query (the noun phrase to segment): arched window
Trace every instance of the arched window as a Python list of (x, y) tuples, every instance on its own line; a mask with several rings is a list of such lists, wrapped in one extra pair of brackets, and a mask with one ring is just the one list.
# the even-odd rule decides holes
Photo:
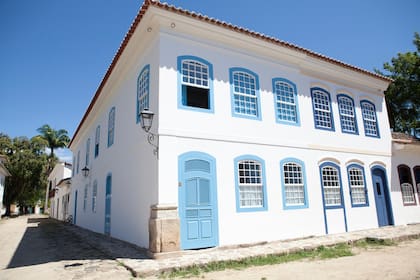
[(379, 131), (377, 121), (375, 105), (371, 102), (366, 100), (362, 100), (360, 104), (361, 104), (362, 115), (364, 124), (365, 131), (365, 135), (368, 136), (375, 137), (379, 137)]
[(295, 84), (285, 79), (275, 78), (273, 81), (273, 87), (275, 110), (276, 118), (277, 122), (290, 124), (299, 125), (299, 117), (297, 99), (297, 92)]
[(280, 161), (283, 188), (282, 187), (284, 209), (289, 209), (304, 208), (308, 207), (306, 185), (305, 172), (304, 163), (299, 160), (291, 158)]
[(90, 149), (90, 138), (88, 138), (86, 144), (86, 154), (85, 165), (87, 166), (89, 165)]
[(342, 94), (341, 94), (337, 96), (340, 118), (342, 132), (346, 133), (357, 134), (358, 132), (355, 111), (353, 99), (346, 95)]
[(145, 108), (149, 109), (149, 81), (150, 66), (146, 65), (142, 70), (139, 76), (138, 75), (137, 86), (137, 112), (136, 117), (137, 123), (139, 123), (141, 118), (140, 112), (141, 113)]
[(368, 201), (367, 192), (364, 169), (363, 167), (357, 164), (352, 164), (347, 167), (348, 178), (350, 190), (351, 202), (353, 207), (364, 206), (369, 206)]
[(85, 185), (84, 190), (84, 195), (83, 206), (83, 210), (85, 213), (87, 206), (88, 190), (88, 185)]
[(213, 91), (212, 84), (213, 80), (212, 65), (207, 61), (201, 58), (193, 56), (180, 56), (178, 59), (178, 68), (180, 89), (178, 95), (178, 107), (180, 108), (206, 112), (214, 112), (213, 95)]
[(95, 144), (94, 157), (96, 158), (99, 154), (100, 137), (100, 126), (99, 124), (96, 128), (95, 139)]
[(115, 130), (115, 107), (112, 107), (109, 113), (108, 120), (108, 147), (112, 146), (114, 142)]
[(97, 196), (97, 181), (96, 179), (93, 183), (92, 194), (92, 212), (95, 213), (96, 213)]
[(77, 175), (79, 173), (80, 163), (80, 149), (77, 154), (77, 169), (76, 167)]
[(326, 208), (341, 208), (343, 207), (340, 171), (338, 165), (328, 162), (320, 166), (322, 186), (324, 204)]
[(259, 87), (258, 76), (254, 73), (246, 69), (240, 68), (230, 68), (230, 74), (231, 92), (232, 112), (233, 116), (249, 118), (256, 119), (261, 119), (260, 113), (259, 94)]
[(311, 93), (313, 109), (315, 128), (319, 129), (330, 130), (334, 131), (334, 125), (332, 113), (331, 102), (330, 94), (323, 89), (319, 88), (312, 88)]
[(265, 180), (264, 161), (254, 156), (242, 156), (235, 159), (236, 194), (237, 200), (237, 211), (252, 211), (265, 210), (267, 209)]
[(403, 203), (405, 205), (416, 205), (415, 194), (410, 168), (406, 165), (399, 165), (398, 168), (398, 172), (401, 190)]

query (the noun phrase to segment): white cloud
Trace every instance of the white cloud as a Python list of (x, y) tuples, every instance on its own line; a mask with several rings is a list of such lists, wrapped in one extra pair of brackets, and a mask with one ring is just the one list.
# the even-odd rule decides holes
[(72, 153), (69, 149), (65, 148), (60, 148), (55, 151), (56, 156), (58, 157), (60, 161), (70, 163), (72, 163), (72, 157), (73, 159)]

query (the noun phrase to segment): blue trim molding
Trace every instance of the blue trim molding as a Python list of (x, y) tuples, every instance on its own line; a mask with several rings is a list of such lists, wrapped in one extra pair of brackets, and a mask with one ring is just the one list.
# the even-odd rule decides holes
[[(214, 113), (214, 102), (213, 79), (213, 65), (205, 59), (195, 56), (189, 55), (177, 56), (177, 65), (178, 87), (177, 103), (179, 109), (192, 110), (192, 111), (210, 113)], [(209, 92), (209, 109), (190, 106), (186, 105), (186, 88), (183, 83), (182, 78), (182, 61), (187, 60), (195, 61), (198, 63), (203, 64), (208, 67), (209, 76), (208, 80)]]
[[(232, 116), (235, 117), (245, 118), (248, 119), (261, 120), (261, 116), (260, 95), (259, 79), (257, 74), (247, 69), (239, 67), (234, 67), (229, 69), (230, 84), (231, 90), (231, 104)], [(254, 110), (257, 111), (255, 115), (251, 113), (249, 114), (242, 114), (235, 111), (235, 92), (234, 77), (234, 73), (242, 73), (246, 75), (253, 76), (251, 77), (255, 79), (255, 96), (256, 102)], [(242, 86), (245, 87), (245, 84)]]
[[(365, 136), (370, 137), (376, 138), (380, 138), (380, 133), (379, 128), (377, 115), (376, 108), (375, 104), (368, 100), (361, 100), (360, 102), (360, 106), (362, 114), (363, 124), (364, 124)], [(373, 110), (375, 115), (375, 122), (376, 130), (377, 134), (375, 135), (368, 133), (367, 132), (367, 124), (364, 116), (363, 115), (363, 108), (362, 108), (364, 103), (368, 104), (372, 106), (373, 106)]]
[[(137, 79), (136, 103), (136, 123), (139, 123), (141, 119), (141, 114), (140, 116), (141, 111), (145, 109), (149, 109), (150, 95), (150, 65), (148, 64), (143, 67)], [(139, 99), (140, 98), (139, 93), (140, 82), (143, 82), (140, 80), (143, 76), (143, 75), (147, 70), (147, 75), (145, 79), (147, 80), (147, 84), (145, 88), (145, 93), (141, 96), (146, 95), (144, 98), (147, 101), (142, 105)]]
[[(274, 102), (274, 107), (276, 119), (276, 122), (279, 123), (289, 125), (300, 126), (300, 118), (298, 102), (297, 88), (295, 84), (289, 80), (282, 78), (273, 78), (272, 81), (273, 94)], [(294, 105), (288, 105), (290, 106), (294, 106), (294, 110), (296, 115), (296, 120), (294, 121), (286, 120), (283, 118), (279, 118), (280, 113), (277, 107), (277, 103), (278, 99), (277, 97), (278, 93), (276, 91), (276, 85), (278, 82), (282, 82), (287, 84), (287, 85), (293, 89), (293, 97)]]
[[(332, 109), (330, 93), (324, 89), (318, 87), (314, 87), (310, 89), (311, 91), (311, 96), (313, 111), (314, 125), (316, 129), (318, 129), (330, 131), (335, 131), (334, 122), (334, 117)], [(321, 124), (319, 123), (323, 121), (321, 116), (318, 116), (316, 107), (314, 101), (314, 91), (318, 91), (327, 97), (328, 102), (329, 116), (330, 120), (329, 125), (329, 127), (323, 126), (319, 125)]]
[[(265, 172), (265, 164), (264, 160), (256, 156), (252, 155), (243, 155), (235, 158), (234, 161), (235, 183), (236, 205), (237, 212), (247, 212), (264, 211), (268, 211), (267, 198), (267, 192)], [(241, 207), (240, 204), (239, 178), (239, 174), (238, 166), (239, 162), (246, 160), (254, 161), (261, 165), (261, 175), (262, 185), (263, 205), (260, 207)]]
[[(304, 162), (298, 159), (294, 158), (286, 158), (280, 161), (280, 170), (282, 186), (282, 192), (283, 208), (284, 210), (293, 209), (299, 209), (308, 208), (309, 206), (308, 200), (307, 185), (305, 166)], [(286, 203), (285, 181), (284, 173), (284, 169), (283, 166), (288, 163), (291, 163), (299, 165), (301, 167), (303, 184), (304, 188), (303, 187), (304, 195), (304, 201), (303, 205), (289, 205), (289, 207)]]
[[(358, 129), (357, 119), (356, 115), (354, 102), (353, 98), (346, 94), (338, 94), (337, 97), (337, 101), (339, 114), (340, 118), (341, 128), (342, 133), (353, 134), (357, 135), (359, 134)], [(351, 103), (352, 107), (353, 118), (354, 126), (354, 131), (350, 131), (345, 129), (345, 117), (342, 113), (340, 109), (341, 99), (339, 98), (348, 98)]]
[[(353, 163), (347, 166), (347, 173), (349, 186), (349, 190), (351, 202), (352, 207), (365, 207), (369, 206), (368, 192), (366, 183), (366, 179), (364, 167), (361, 165)], [(362, 204), (354, 204), (353, 201), (353, 197), (351, 185), (350, 170), (351, 168), (355, 168), (359, 169), (362, 173), (364, 185), (364, 191), (366, 203)]]

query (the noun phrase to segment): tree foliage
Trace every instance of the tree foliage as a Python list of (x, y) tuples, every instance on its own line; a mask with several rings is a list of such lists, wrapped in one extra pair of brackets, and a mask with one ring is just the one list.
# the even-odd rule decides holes
[(411, 128), (418, 128), (420, 125), (420, 35), (416, 31), (413, 42), (416, 48), (415, 52), (398, 53), (397, 57), (392, 58), (391, 62), (384, 63), (383, 67), (388, 73), (384, 74), (380, 71), (377, 72), (393, 79), (393, 81), (388, 88), (385, 93), (387, 103), (390, 125), (395, 131), (407, 131)]
[(29, 206), (33, 206), (44, 197), (47, 181), (47, 176), (46, 169), (48, 165), (47, 156), (45, 152), (45, 143), (36, 137), (29, 139), (25, 137), (17, 137), (12, 139), (7, 135), (0, 133), (0, 153), (7, 156), (8, 159), (5, 164), (6, 167), (11, 174), (11, 176), (6, 177), (3, 201), (6, 206), (6, 215), (10, 215), (10, 208), (11, 204), (16, 203), (21, 207)]
[(68, 133), (65, 129), (56, 130), (52, 128), (47, 124), (46, 124), (36, 130), (41, 134), (35, 137), (37, 141), (42, 142), (51, 150), (50, 155), (48, 161), (49, 161), (48, 172), (51, 172), (57, 161), (54, 152), (55, 149), (66, 147), (70, 140)]

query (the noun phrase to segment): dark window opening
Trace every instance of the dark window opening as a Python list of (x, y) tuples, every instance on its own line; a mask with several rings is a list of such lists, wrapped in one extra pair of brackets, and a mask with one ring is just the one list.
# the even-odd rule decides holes
[(407, 183), (411, 184), (412, 186), (412, 180), (411, 176), (410, 169), (409, 167), (404, 165), (400, 165), (399, 167), (398, 165), (398, 170), (400, 182), (400, 184)]
[(195, 87), (193, 86), (185, 86), (184, 84), (183, 88), (184, 94), (184, 105), (194, 107), (206, 109), (210, 109), (209, 94), (209, 89)]
[(381, 195), (381, 187), (379, 183), (378, 182), (376, 183), (377, 193), (379, 195)]

